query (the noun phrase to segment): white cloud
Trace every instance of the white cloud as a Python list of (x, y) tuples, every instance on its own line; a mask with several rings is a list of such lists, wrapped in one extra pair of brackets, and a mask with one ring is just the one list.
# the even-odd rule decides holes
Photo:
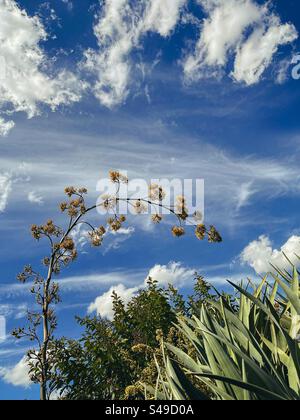
[(31, 386), (32, 382), (30, 381), (29, 374), (29, 368), (26, 357), (24, 356), (14, 367), (10, 368), (0, 368), (0, 376), (5, 382), (14, 386), (28, 388)]
[(249, 203), (250, 199), (255, 193), (256, 192), (253, 188), (253, 182), (251, 181), (249, 182), (243, 183), (240, 188), (237, 192), (237, 203), (236, 210), (238, 211), (243, 207), (244, 207)]
[(119, 249), (121, 245), (125, 242), (130, 239), (135, 232), (135, 228), (131, 226), (124, 228), (122, 228), (117, 232), (108, 231), (105, 235), (104, 237), (103, 248), (103, 253), (106, 254), (112, 250), (116, 250)]
[(112, 320), (113, 316), (112, 293), (115, 291), (125, 304), (125, 305), (141, 290), (147, 287), (147, 281), (150, 277), (158, 282), (159, 286), (167, 287), (170, 283), (177, 287), (181, 287), (187, 284), (194, 276), (196, 270), (188, 269), (178, 262), (171, 262), (167, 265), (155, 265), (149, 272), (143, 284), (139, 286), (130, 288), (127, 287), (122, 284), (116, 286), (112, 286), (109, 290), (100, 296), (89, 306), (88, 311), (90, 313), (95, 312), (102, 317)]
[(273, 270), (272, 265), (284, 270), (285, 269), (290, 269), (290, 264), (284, 255), (284, 254), (297, 266), (299, 266), (299, 260), (297, 256), (300, 256), (300, 236), (291, 236), (285, 244), (278, 250), (272, 248), (272, 243), (268, 236), (260, 236), (259, 239), (252, 242), (244, 249), (240, 256), (242, 263), (246, 263), (255, 270), (257, 274), (264, 274)]
[[(264, 5), (259, 5), (253, 0), (197, 0), (208, 16), (201, 25), (200, 36), (194, 53), (187, 58), (184, 64), (184, 70), (187, 80), (196, 80), (206, 75), (210, 77), (223, 71), (232, 55), (235, 59), (234, 70), (230, 73), (235, 80), (249, 85), (258, 82), (274, 56), (279, 46), (293, 41), (298, 36), (295, 27), (290, 24), (281, 24), (280, 20), (270, 9), (268, 2)], [(2, 24), (0, 28), (0, 109), (2, 114), (23, 111), (31, 118), (42, 113), (42, 105), (47, 105), (52, 111), (61, 105), (69, 105), (80, 100), (87, 84), (81, 81), (72, 73), (66, 70), (53, 72), (51, 61), (40, 44), (48, 39), (46, 31), (39, 16), (29, 16), (18, 4), (15, 0), (0, 0), (0, 20)], [(101, 7), (94, 30), (98, 45), (97, 49), (88, 49), (81, 67), (89, 71), (95, 78), (93, 89), (94, 94), (103, 105), (112, 108), (126, 100), (133, 79), (131, 76), (134, 65), (130, 54), (139, 48), (146, 34), (155, 33), (168, 38), (183, 16), (188, 22), (190, 14), (183, 9), (189, 0), (142, 0), (138, 1), (122, 0), (108, 0), (101, 3)], [(14, 125), (12, 120), (7, 121), (0, 116), (0, 135), (7, 135)], [(70, 10), (74, 7), (72, 1), (62, 0)], [(198, 19), (192, 20), (197, 25)], [(149, 97), (146, 85), (146, 96)]]
[[(40, 104), (47, 104), (53, 111), (61, 104), (67, 105), (80, 100), (84, 84), (78, 80), (76, 76), (68, 71), (64, 70), (51, 77), (48, 58), (39, 44), (47, 39), (47, 34), (38, 16), (31, 17), (13, 0), (0, 0), (0, 19), (1, 23), (0, 30), (1, 69), (0, 78), (0, 107), (1, 111), (17, 112), (21, 111), (26, 113), (30, 118), (41, 113)], [(5, 123), (1, 118), (0, 123), (0, 134), (7, 134), (14, 124), (10, 121)]]
[(295, 27), (289, 24), (282, 25), (277, 17), (272, 17), (271, 22), (269, 22), (269, 26), (263, 26), (256, 29), (248, 39), (238, 48), (235, 63), (235, 67), (232, 74), (234, 79), (239, 82), (244, 82), (248, 85), (254, 84), (260, 81), (261, 77), (265, 70), (270, 64), (274, 55), (278, 51), (279, 46), (293, 42), (297, 37)]
[[(139, 271), (135, 272), (129, 271), (118, 271), (106, 273), (77, 276), (62, 279), (58, 280), (61, 289), (64, 293), (68, 292), (77, 291), (99, 290), (100, 287), (107, 287), (107, 285), (118, 284), (121, 282), (124, 284), (129, 284), (133, 281), (137, 279), (141, 274)], [(1, 293), (1, 287), (0, 290)]]
[[(29, 191), (41, 191), (44, 197), (50, 197), (53, 204), (61, 201), (61, 193), (67, 185), (81, 185), (83, 172), (85, 176), (85, 186), (89, 189), (91, 199), (96, 201), (95, 181), (99, 176), (99, 167), (103, 178), (111, 168), (111, 161), (118, 168), (126, 168), (130, 178), (139, 178), (141, 174), (150, 182), (155, 172), (155, 178), (175, 179), (180, 174), (180, 179), (196, 179), (201, 178), (205, 180), (205, 199), (206, 203), (205, 220), (219, 226), (236, 226), (239, 222), (251, 224), (255, 219), (247, 217), (241, 219), (248, 209), (244, 206), (254, 205), (262, 198), (267, 204), (275, 198), (287, 196), (291, 197), (300, 195), (299, 172), (296, 160), (284, 156), (260, 158), (254, 155), (236, 154), (195, 139), (187, 135), (183, 136), (173, 129), (153, 120), (131, 119), (129, 123), (111, 114), (107, 118), (111, 127), (116, 127), (124, 133), (123, 138), (119, 138), (119, 133), (113, 129), (111, 134), (85, 135), (84, 131), (87, 121), (83, 118), (79, 124), (83, 125), (80, 133), (73, 135), (72, 128), (76, 121), (63, 121), (64, 127), (59, 126), (58, 130), (34, 130), (26, 131), (26, 149), (34, 151), (34, 156), (26, 172), (31, 179), (29, 189), (15, 188), (11, 197), (12, 204), (16, 205), (24, 201)], [(20, 164), (20, 157), (24, 149), (24, 134), (14, 131), (14, 148), (7, 147), (5, 155), (0, 155), (0, 166), (5, 174)], [(135, 217), (133, 226), (139, 229), (149, 228), (156, 232), (156, 228), (149, 217)], [(153, 156), (153, 136), (156, 140), (154, 166), (149, 163), (149, 156)], [(105, 120), (97, 123), (97, 132), (105, 131)], [(251, 207), (252, 216), (260, 213), (261, 207)], [(53, 160), (53, 150), (57, 150), (55, 162)], [(95, 153), (95, 148), (101, 147), (101, 153)], [(65, 149), (68, 148), (68, 160), (65, 159)], [(86, 146), (83, 148), (74, 147), (80, 143)], [(97, 224), (104, 219), (97, 215)], [(44, 140), (42, 146), (40, 140), (42, 135)], [(183, 141), (186, 147), (182, 149)]]
[(259, 6), (254, 0), (198, 0), (199, 4), (204, 7), (207, 16), (204, 20), (201, 33), (194, 53), (186, 58), (184, 65), (184, 70), (187, 81), (192, 81), (207, 77), (216, 76), (225, 71), (230, 58), (235, 56), (234, 69), (231, 74), (236, 81), (251, 85), (260, 81), (262, 75), (271, 62), (274, 55), (277, 51), (279, 46), (294, 41), (297, 37), (297, 32), (294, 26), (290, 24), (282, 24), (279, 18), (270, 9), (269, 2)]
[(290, 72), (289, 74), (289, 72), (291, 64), (291, 59), (282, 59), (277, 65), (275, 71), (276, 78), (276, 82), (279, 84), (283, 84), (288, 80)]
[(85, 246), (89, 244), (90, 240), (89, 234), (89, 230), (85, 228), (83, 224), (81, 224), (77, 226), (76, 227), (71, 233), (71, 236), (73, 239), (77, 247), (82, 250)]
[(13, 304), (15, 305), (9, 304), (0, 304), (0, 316), (4, 316), (6, 318), (12, 317), (15, 319), (21, 319), (25, 317), (27, 313), (28, 308), (26, 303), (21, 303), (19, 304)]
[(9, 200), (9, 199), (12, 194), (13, 189), (13, 185), (20, 183), (24, 183), (29, 181), (30, 177), (28, 175), (28, 168), (26, 164), (15, 163), (13, 166), (15, 169), (12, 173), (11, 171), (0, 173), (0, 214), (6, 210)]
[(204, 8), (208, 16), (204, 21), (200, 39), (197, 44), (195, 55), (189, 57), (185, 65), (185, 71), (187, 75), (191, 75), (195, 73), (204, 66), (224, 66), (227, 62), (227, 54), (237, 45), (241, 38), (245, 29), (259, 19), (261, 14), (259, 7), (250, 1), (240, 0), (227, 0), (223, 1), (207, 0), (203, 1), (199, 0), (199, 2)]
[(164, 286), (168, 286), (168, 284), (173, 284), (174, 286), (181, 287), (187, 284), (194, 276), (196, 270), (189, 269), (185, 267), (179, 262), (171, 262), (167, 265), (156, 265), (150, 270), (146, 280), (145, 281), (145, 285), (149, 276), (154, 280), (158, 281), (159, 285)]
[[(57, 279), (59, 285), (62, 292), (65, 294), (77, 292), (96, 292), (100, 290), (104, 290), (112, 285), (122, 284), (131, 287), (139, 283), (141, 278), (145, 276), (144, 270), (116, 270), (116, 271), (105, 273), (99, 273), (68, 277)], [(23, 284), (17, 283), (4, 283), (0, 284), (0, 297), (10, 298), (15, 297), (27, 296), (33, 285), (32, 282)], [(22, 310), (22, 305), (16, 309), (21, 314)]]
[(28, 197), (28, 201), (33, 204), (42, 205), (44, 204), (44, 200), (43, 197), (36, 192), (34, 191), (30, 192), (29, 191)]
[(169, 36), (169, 35), (176, 25), (180, 18), (180, 14), (182, 7), (186, 4), (187, 0), (164, 0), (163, 2), (160, 0), (150, 0), (146, 2), (147, 6), (145, 11), (144, 18), (142, 24), (142, 32), (146, 32), (150, 31), (159, 33), (161, 36), (165, 37)]
[(12, 185), (13, 181), (12, 180), (12, 176), (9, 174), (0, 174), (0, 213), (5, 211), (6, 208), (8, 203), (8, 200), (12, 190)]
[(13, 121), (6, 121), (2, 118), (0, 116), (0, 136), (4, 136), (3, 137), (7, 136), (12, 129), (15, 125)]
[(137, 293), (139, 289), (138, 287), (132, 288), (127, 288), (122, 284), (115, 286), (111, 287), (107, 292), (100, 296), (89, 306), (88, 311), (90, 313), (96, 312), (99, 315), (112, 321), (114, 315), (113, 311), (113, 307), (112, 296), (113, 292), (116, 292), (118, 296), (122, 299), (125, 305), (131, 300), (133, 296)]
[(164, 37), (168, 36), (176, 25), (179, 19), (181, 9), (187, 0), (166, 0), (162, 3), (161, 0), (144, 0), (137, 2), (131, 2), (128, 0), (108, 0), (104, 6), (104, 10), (94, 28), (94, 32), (98, 42), (98, 50), (89, 50), (85, 52), (86, 60), (83, 66), (96, 75), (97, 80), (94, 86), (94, 94), (102, 104), (110, 108), (120, 104), (126, 99), (129, 91), (131, 68), (131, 62), (130, 55), (133, 49), (139, 46), (142, 36), (148, 32), (155, 32)]

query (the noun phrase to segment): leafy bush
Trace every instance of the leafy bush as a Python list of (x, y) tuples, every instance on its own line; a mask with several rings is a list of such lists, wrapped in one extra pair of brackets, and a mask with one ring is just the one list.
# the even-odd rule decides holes
[(142, 290), (125, 306), (117, 294), (113, 294), (113, 302), (114, 316), (111, 322), (98, 317), (92, 318), (78, 319), (79, 324), (84, 328), (84, 332), (80, 340), (61, 339), (54, 342), (51, 352), (54, 367), (49, 385), (51, 392), (59, 393), (64, 399), (83, 400), (144, 399), (144, 389), (140, 382), (144, 382), (149, 385), (156, 381), (157, 372), (155, 359), (162, 362), (160, 343), (162, 337), (174, 345), (182, 347), (186, 344), (184, 337), (174, 327), (178, 314), (190, 316), (199, 312), (201, 306), (206, 299), (214, 299), (210, 286), (200, 277), (196, 275), (194, 290), (193, 294), (186, 301), (172, 285), (167, 289), (159, 287), (156, 281), (150, 278), (146, 289)]

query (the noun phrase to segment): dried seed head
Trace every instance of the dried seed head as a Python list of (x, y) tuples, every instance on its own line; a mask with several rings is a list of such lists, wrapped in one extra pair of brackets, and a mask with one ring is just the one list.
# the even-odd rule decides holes
[(185, 229), (183, 227), (175, 226), (172, 228), (172, 232), (175, 237), (180, 237), (184, 235), (185, 235)]

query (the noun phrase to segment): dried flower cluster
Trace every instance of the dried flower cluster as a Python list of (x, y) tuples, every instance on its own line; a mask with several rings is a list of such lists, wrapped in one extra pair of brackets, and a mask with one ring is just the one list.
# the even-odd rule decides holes
[(126, 217), (123, 215), (119, 216), (115, 215), (114, 217), (108, 219), (108, 221), (107, 221), (110, 228), (113, 232), (117, 232), (121, 229), (123, 225), (126, 221)]
[(195, 232), (196, 237), (200, 240), (204, 240), (205, 238), (206, 233), (206, 229), (205, 225), (201, 224), (200, 224), (198, 225), (197, 226)]
[[(197, 225), (195, 230), (195, 234), (198, 239), (202, 241), (203, 240), (207, 237), (209, 243), (218, 243), (222, 242), (222, 238), (214, 226), (210, 226), (209, 230), (207, 230), (206, 226), (202, 224), (198, 224), (200, 225)], [(185, 229), (181, 226), (175, 226), (172, 228), (172, 232), (175, 237), (180, 237), (186, 234)]]
[(103, 241), (104, 236), (106, 232), (106, 230), (104, 226), (100, 226), (98, 229), (94, 229), (91, 233), (90, 231), (89, 234), (91, 241), (92, 246), (97, 247), (101, 246)]
[(218, 243), (222, 242), (222, 239), (220, 235), (214, 226), (210, 226), (210, 228), (208, 231), (205, 226), (206, 225), (201, 224), (196, 227), (196, 232), (195, 230), (196, 237), (200, 240), (204, 240), (207, 235), (208, 241), (208, 242), (213, 243)]
[(107, 211), (115, 209), (115, 208), (117, 205), (117, 200), (115, 196), (108, 195), (104, 195), (101, 197), (103, 201), (102, 204), (103, 208)]
[(69, 216), (72, 218), (78, 217), (78, 215), (84, 215), (86, 211), (86, 209), (84, 197), (87, 193), (88, 192), (86, 188), (83, 188), (77, 189), (73, 187), (68, 187), (65, 189), (65, 193), (69, 198), (73, 198), (68, 203), (66, 202), (61, 203), (60, 206), (61, 211), (63, 212), (67, 211)]
[(181, 220), (185, 221), (187, 220), (189, 216), (187, 207), (186, 206), (186, 201), (185, 197), (182, 196), (178, 196), (176, 202), (176, 212), (178, 216)]
[(179, 226), (175, 226), (172, 228), (172, 232), (175, 237), (180, 237), (184, 235), (185, 235), (185, 229), (183, 227)]
[(134, 205), (134, 207), (136, 214), (143, 214), (147, 212), (148, 208), (146, 204), (141, 200), (136, 200), (133, 205)]
[(152, 216), (152, 219), (153, 223), (158, 224), (162, 221), (162, 216), (158, 214), (156, 214)]
[(41, 226), (36, 225), (32, 225), (31, 230), (34, 239), (38, 240), (43, 236), (54, 237), (58, 237), (60, 236), (62, 232), (60, 228), (54, 225), (54, 223), (52, 220), (48, 220), (44, 225), (39, 225)]
[(110, 171), (109, 174), (110, 179), (113, 183), (117, 184), (122, 183), (128, 183), (128, 178), (124, 175), (122, 174), (118, 171)]
[(153, 201), (158, 201), (160, 202), (164, 200), (166, 196), (166, 194), (162, 187), (157, 184), (151, 184), (149, 188), (149, 199)]

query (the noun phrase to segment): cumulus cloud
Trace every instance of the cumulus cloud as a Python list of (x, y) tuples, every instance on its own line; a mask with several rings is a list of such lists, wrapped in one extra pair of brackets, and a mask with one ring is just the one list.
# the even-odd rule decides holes
[(199, 4), (203, 7), (207, 16), (204, 20), (199, 38), (194, 53), (188, 56), (184, 63), (184, 71), (187, 81), (194, 81), (205, 77), (218, 76), (224, 72), (230, 58), (234, 58), (234, 68), (231, 74), (234, 80), (250, 85), (259, 82), (264, 72), (271, 62), (275, 54), (280, 46), (294, 41), (298, 35), (295, 27), (291, 24), (282, 24), (279, 17), (270, 10), (269, 1), (261, 6), (252, 0), (198, 0)]
[(131, 288), (128, 288), (121, 284), (111, 287), (107, 292), (100, 296), (89, 306), (88, 310), (89, 314), (95, 312), (99, 315), (110, 320), (113, 319), (113, 314), (112, 295), (114, 290), (126, 305), (139, 291), (147, 287), (147, 281), (151, 278), (157, 281), (159, 285), (167, 287), (170, 284), (179, 287), (184, 286), (193, 277), (196, 270), (188, 269), (178, 262), (171, 262), (167, 265), (155, 265), (149, 272), (144, 282), (139, 286)]
[(111, 320), (113, 319), (113, 303), (112, 298), (113, 292), (117, 293), (117, 294), (123, 301), (125, 305), (129, 303), (133, 296), (137, 293), (139, 289), (138, 287), (134, 288), (127, 288), (121, 284), (116, 286), (111, 287), (108, 291), (101, 296), (97, 297), (95, 301), (89, 306), (88, 310), (89, 314), (95, 312), (102, 317)]
[(196, 270), (189, 269), (185, 267), (179, 262), (171, 262), (167, 265), (156, 265), (150, 270), (146, 280), (145, 281), (145, 285), (148, 278), (150, 277), (155, 280), (158, 281), (159, 285), (164, 286), (168, 286), (168, 284), (172, 284), (178, 287), (184, 286), (189, 281), (193, 278)]
[(14, 367), (10, 368), (0, 368), (0, 376), (4, 382), (14, 386), (26, 388), (29, 388), (32, 383), (30, 380), (29, 375), (29, 368), (25, 355)]
[[(1, 66), (0, 79), (0, 112), (25, 112), (30, 119), (41, 112), (41, 105), (45, 104), (54, 110), (60, 105), (67, 105), (80, 100), (84, 84), (78, 80), (76, 76), (65, 69), (52, 76), (49, 66), (50, 61), (39, 44), (47, 39), (47, 34), (39, 17), (35, 16), (31, 17), (13, 0), (0, 0), (0, 19), (1, 23), (0, 30)], [(7, 134), (14, 124), (12, 121), (5, 122), (1, 117), (0, 122), (0, 134)]]
[(273, 270), (272, 265), (277, 267), (282, 270), (286, 269), (286, 270), (290, 269), (290, 264), (286, 258), (285, 255), (289, 258), (291, 262), (297, 266), (299, 266), (299, 260), (297, 256), (300, 256), (300, 236), (291, 236), (285, 244), (284, 243), (280, 249), (281, 250), (273, 249), (271, 241), (268, 236), (260, 236), (259, 239), (252, 242), (245, 248), (241, 254), (241, 262), (247, 264), (255, 270), (257, 274), (264, 274)]
[(144, 33), (148, 31), (156, 32), (164, 37), (168, 36), (173, 29), (176, 25), (178, 21), (180, 16), (180, 12), (182, 8), (185, 4), (187, 0), (166, 0), (163, 2), (160, 0), (151, 0), (146, 2), (147, 4), (142, 24), (142, 30)]
[(143, 36), (148, 32), (155, 32), (166, 38), (170, 34), (175, 27), (179, 19), (182, 8), (187, 0), (146, 0), (135, 2), (128, 0), (109, 0), (105, 3), (103, 12), (99, 16), (97, 23), (94, 28), (94, 32), (98, 42), (98, 50), (89, 49), (85, 54), (85, 59), (84, 67), (94, 74), (97, 79), (93, 89), (95, 95), (103, 105), (111, 108), (122, 103), (126, 98), (129, 91), (130, 77), (132, 64), (131, 63), (130, 55), (134, 48), (138, 47)]
[[(200, 26), (200, 36), (194, 52), (185, 59), (184, 72), (187, 80), (192, 81), (207, 76), (217, 75), (225, 69), (230, 57), (234, 59), (234, 67), (230, 74), (234, 80), (250, 85), (259, 81), (280, 46), (291, 42), (297, 38), (297, 32), (294, 26), (288, 23), (282, 24), (278, 16), (272, 12), (268, 2), (264, 5), (259, 5), (253, 0), (196, 0), (208, 16), (202, 22), (191, 15), (185, 8), (189, 0), (142, 0), (138, 1), (124, 0), (109, 0), (101, 3), (101, 8), (94, 26), (94, 32), (98, 45), (96, 49), (89, 48), (85, 53), (82, 68), (92, 74), (95, 80), (92, 84), (93, 92), (103, 106), (111, 108), (124, 102), (128, 95), (132, 79), (133, 62), (131, 53), (140, 47), (146, 34), (155, 33), (163, 37), (170, 36), (179, 22), (185, 23), (189, 21)], [(47, 33), (39, 16), (30, 16), (13, 0), (0, 0), (0, 45), (1, 49), (0, 64), (0, 114), (0, 135), (7, 135), (14, 125), (13, 121), (4, 119), (7, 112), (25, 112), (30, 118), (41, 113), (42, 104), (54, 110), (61, 105), (69, 105), (80, 100), (87, 84), (79, 80), (77, 76), (66, 70), (53, 72), (50, 59), (40, 45), (47, 39)], [(73, 1), (62, 0), (71, 11), (73, 7)], [(146, 96), (149, 96), (146, 85)]]

